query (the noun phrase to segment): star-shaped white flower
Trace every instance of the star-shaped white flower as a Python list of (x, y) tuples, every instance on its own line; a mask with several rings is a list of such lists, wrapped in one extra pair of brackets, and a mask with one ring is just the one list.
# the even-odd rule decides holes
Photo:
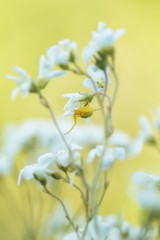
[(26, 97), (28, 94), (30, 90), (32, 83), (33, 82), (31, 78), (26, 72), (26, 71), (18, 67), (13, 67), (13, 69), (19, 76), (20, 77), (16, 77), (8, 75), (6, 77), (11, 80), (15, 81), (18, 85), (12, 92), (11, 97), (12, 100), (14, 100), (19, 92), (21, 92), (21, 95), (24, 97)]
[(114, 31), (110, 28), (106, 28), (106, 27), (105, 23), (101, 22), (99, 22), (98, 26), (98, 30), (97, 32), (93, 31), (92, 34), (92, 39), (84, 50), (82, 54), (82, 56), (86, 65), (87, 65), (90, 60), (91, 60), (93, 56), (97, 56), (97, 53), (101, 51), (104, 51), (109, 50), (114, 48), (116, 42), (125, 32), (125, 30), (123, 29), (119, 29), (115, 31)]

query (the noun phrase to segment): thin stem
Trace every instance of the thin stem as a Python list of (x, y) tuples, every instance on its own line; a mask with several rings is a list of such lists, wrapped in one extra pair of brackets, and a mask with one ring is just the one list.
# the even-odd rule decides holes
[(105, 97), (106, 91), (107, 93), (108, 83), (108, 77), (106, 71), (104, 71), (105, 77), (105, 81), (104, 92), (103, 90), (104, 94), (102, 100), (102, 105)]
[(102, 194), (100, 199), (97, 205), (97, 208), (100, 206), (104, 198), (108, 185), (107, 179), (106, 176), (106, 172), (104, 172), (104, 185)]
[(74, 230), (78, 238), (79, 239), (80, 239), (78, 234), (76, 226), (74, 224), (71, 219), (65, 206), (65, 205), (61, 199), (49, 191), (45, 185), (44, 187), (44, 192), (46, 193), (58, 201), (61, 205), (65, 213), (67, 219)]
[[(82, 199), (85, 205), (86, 203), (86, 199), (84, 194), (80, 187), (73, 183), (74, 184), (72, 184), (74, 188), (75, 188), (80, 192)], [(68, 183), (70, 183), (70, 179), (67, 172), (65, 172), (67, 179), (64, 178), (62, 179)]]
[(115, 71), (115, 68), (114, 63), (113, 61), (113, 65), (109, 65), (113, 74), (113, 75), (115, 79), (115, 87), (112, 99), (112, 109), (115, 102), (118, 90), (119, 86), (119, 80), (118, 76)]
[(57, 129), (57, 130), (61, 137), (68, 150), (70, 154), (71, 156), (72, 154), (72, 152), (62, 132), (61, 131), (61, 130), (57, 122), (51, 107), (50, 106), (49, 102), (47, 100), (42, 94), (41, 92), (38, 92), (39, 97), (42, 104), (44, 106), (49, 110), (51, 117)]

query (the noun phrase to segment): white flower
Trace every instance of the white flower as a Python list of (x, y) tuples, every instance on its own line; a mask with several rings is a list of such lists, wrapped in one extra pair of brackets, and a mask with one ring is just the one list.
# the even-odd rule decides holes
[[(99, 239), (101, 240), (105, 240), (109, 233), (110, 229), (110, 227), (107, 223), (103, 222), (102, 221), (102, 217), (100, 216), (96, 216), (96, 217), (92, 219), (88, 225), (88, 226), (84, 240), (95, 240)], [(66, 240), (78, 240), (77, 235), (74, 233), (72, 233), (68, 235), (63, 239)], [(84, 227), (83, 227), (79, 229), (78, 232), (79, 237), (82, 237), (83, 235)]]
[(86, 103), (91, 101), (93, 99), (93, 95), (88, 93), (74, 93), (70, 94), (65, 94), (63, 95), (64, 97), (69, 99), (68, 103), (65, 105), (64, 109), (65, 111), (64, 116), (69, 116), (74, 114), (74, 110), (78, 109), (81, 105), (81, 107), (85, 105)]
[(147, 186), (148, 187), (152, 187), (160, 189), (160, 176), (156, 176), (152, 175), (142, 172), (138, 171), (140, 172), (135, 172), (132, 177), (134, 182), (139, 185)]
[(146, 208), (151, 211), (155, 211), (157, 214), (157, 211), (160, 212), (160, 192), (156, 191), (156, 189), (152, 188), (148, 188), (146, 189), (140, 193), (139, 200), (141, 206), (145, 208)]
[(125, 133), (119, 130), (115, 130), (113, 134), (109, 139), (109, 144), (111, 144), (113, 146), (121, 147), (125, 148), (127, 156), (128, 157), (132, 157), (138, 155), (142, 150), (143, 145), (143, 141), (141, 137), (139, 137), (135, 139), (131, 139), (128, 134)]
[(58, 41), (58, 45), (53, 46), (48, 49), (47, 52), (48, 59), (50, 60), (53, 65), (67, 65), (69, 61), (75, 61), (77, 58), (77, 44), (74, 42), (72, 42), (68, 39), (64, 40), (63, 40), (59, 42)]
[(77, 151), (82, 149), (82, 147), (81, 146), (74, 144), (72, 144), (71, 147), (72, 155), (73, 159), (72, 160), (70, 154), (68, 150), (61, 150), (57, 151), (54, 155), (55, 160), (57, 164), (63, 166), (63, 167), (67, 167), (71, 164), (73, 164), (77, 166), (80, 166), (81, 164), (81, 156), (80, 152)]
[(98, 25), (98, 32), (92, 32), (92, 39), (89, 43), (89, 44), (84, 50), (82, 54), (82, 56), (86, 65), (88, 64), (88, 63), (92, 58), (95, 55), (99, 52), (113, 49), (116, 42), (125, 32), (125, 30), (123, 29), (119, 29), (115, 31), (109, 28), (106, 28), (106, 27), (105, 23), (101, 22)]
[(0, 154), (0, 176), (4, 176), (9, 174), (11, 172), (13, 165), (10, 158), (6, 155), (4, 154)]
[(102, 240), (106, 238), (109, 232), (110, 228), (110, 227), (107, 223), (103, 222), (102, 221), (102, 217), (100, 216), (96, 216), (96, 217), (92, 219), (92, 220), (89, 224), (88, 226), (87, 233), (89, 235), (90, 239), (102, 239)]
[(31, 165), (27, 165), (20, 171), (18, 179), (18, 183), (16, 184), (20, 185), (22, 176), (23, 176), (24, 179), (29, 180), (35, 177), (35, 174), (38, 180), (41, 181), (45, 180), (46, 178), (47, 167), (53, 162), (54, 162), (54, 157), (53, 153), (48, 153), (39, 157), (36, 164)]
[(12, 80), (16, 82), (18, 85), (18, 87), (13, 90), (11, 95), (11, 99), (14, 100), (19, 92), (21, 92), (22, 96), (25, 97), (27, 96), (30, 90), (32, 84), (32, 80), (30, 76), (25, 72), (26, 71), (18, 67), (13, 67), (13, 70), (19, 74), (19, 77), (9, 76), (11, 75), (6, 75), (7, 78)]
[[(91, 78), (92, 79), (85, 79), (83, 83), (84, 87), (89, 88), (91, 88), (93, 92), (97, 92), (103, 89), (105, 85), (106, 79), (104, 71), (98, 68), (97, 67), (96, 65), (93, 65), (89, 66), (87, 70), (88, 74)], [(108, 75), (109, 73), (109, 69), (107, 66), (106, 71), (106, 72), (108, 84), (110, 84), (110, 79)], [(92, 82), (93, 80), (94, 84)]]
[(148, 120), (145, 116), (140, 116), (139, 118), (139, 122), (141, 127), (141, 131), (139, 135), (144, 142), (151, 141), (154, 139), (154, 134), (152, 130), (151, 126)]
[[(102, 158), (102, 166), (101, 166), (103, 170), (107, 170), (111, 167), (114, 162), (115, 159), (117, 158), (121, 160), (124, 160), (126, 156), (126, 153), (124, 148), (120, 147), (117, 147), (113, 148), (106, 148), (104, 154)], [(88, 163), (92, 162), (96, 157), (100, 157), (102, 155), (104, 147), (100, 145), (90, 151), (88, 155), (87, 162)]]
[(42, 55), (41, 55), (39, 63), (39, 71), (38, 80), (39, 82), (43, 81), (47, 83), (48, 82), (52, 79), (56, 77), (61, 76), (65, 74), (65, 72), (59, 71), (52, 71), (53, 67), (53, 66), (49, 60), (44, 57), (46, 56)]

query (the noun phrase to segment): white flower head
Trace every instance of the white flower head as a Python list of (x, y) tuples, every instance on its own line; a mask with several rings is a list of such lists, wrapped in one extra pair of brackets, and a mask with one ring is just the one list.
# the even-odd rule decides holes
[(86, 65), (87, 65), (90, 60), (91, 60), (93, 56), (96, 56), (98, 52), (101, 52), (110, 50), (114, 49), (115, 44), (118, 39), (125, 33), (125, 30), (123, 29), (119, 29), (115, 31), (114, 31), (110, 28), (105, 28), (105, 23), (101, 22), (98, 25), (98, 31), (96, 32), (92, 32), (92, 39), (89, 43), (89, 44), (84, 50), (82, 54), (82, 56)]
[(139, 185), (145, 186), (148, 187), (152, 187), (160, 189), (160, 176), (156, 176), (152, 175), (139, 171), (140, 172), (135, 172), (132, 177), (134, 182)]
[(104, 155), (103, 152), (104, 147), (100, 145), (90, 151), (88, 155), (87, 162), (88, 163), (92, 162), (96, 157), (100, 157), (103, 153), (102, 162), (102, 166), (101, 166), (103, 170), (107, 170), (111, 167), (115, 160), (116, 159), (124, 160), (126, 158), (126, 154), (125, 149), (121, 147), (107, 148), (105, 150)]
[(83, 83), (84, 87), (89, 88), (91, 88), (93, 92), (97, 92), (103, 89), (105, 85), (106, 79), (106, 78), (107, 75), (108, 86), (110, 83), (110, 79), (108, 73), (109, 75), (109, 67), (106, 68), (106, 72), (106, 77), (105, 74), (104, 71), (98, 68), (97, 67), (96, 65), (92, 65), (90, 66), (89, 66), (87, 70), (88, 74), (91, 78), (85, 79)]
[(29, 180), (34, 178), (34, 177), (41, 182), (46, 181), (46, 174), (47, 168), (53, 161), (54, 163), (54, 157), (53, 153), (49, 153), (42, 155), (38, 158), (37, 163), (36, 163), (32, 165), (27, 165), (20, 171), (18, 179), (18, 183), (16, 184), (20, 185), (22, 176), (23, 176), (24, 179)]
[(6, 75), (6, 79), (7, 78), (16, 82), (19, 85), (12, 91), (11, 98), (13, 100), (14, 100), (19, 92), (21, 92), (21, 95), (24, 97), (26, 97), (28, 94), (31, 88), (32, 82), (32, 81), (31, 77), (25, 72), (26, 71), (18, 67), (13, 67), (13, 69), (19, 76), (20, 77), (9, 76), (11, 75)]
[(41, 55), (39, 63), (39, 70), (38, 81), (40, 82), (44, 82), (44, 84), (49, 82), (52, 79), (56, 77), (61, 76), (65, 74), (65, 72), (61, 71), (53, 71), (53, 69), (52, 71), (53, 67), (52, 63), (48, 60), (50, 59), (46, 59), (44, 55)]
[(81, 166), (81, 155), (79, 151), (80, 149), (81, 151), (82, 147), (78, 145), (74, 144), (72, 144), (71, 147), (72, 155), (73, 159), (72, 159), (68, 150), (60, 150), (55, 153), (55, 160), (57, 164), (65, 168), (66, 168), (71, 164), (73, 164), (75, 166)]
[(48, 49), (47, 52), (48, 59), (50, 60), (53, 65), (67, 65), (70, 61), (73, 62), (77, 59), (77, 44), (74, 42), (72, 42), (68, 39), (64, 40), (63, 40), (59, 42), (58, 41), (58, 45), (53, 46)]

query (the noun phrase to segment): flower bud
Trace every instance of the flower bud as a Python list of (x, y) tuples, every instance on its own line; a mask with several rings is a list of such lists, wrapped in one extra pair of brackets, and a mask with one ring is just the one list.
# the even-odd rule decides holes
[(41, 183), (41, 185), (46, 186), (47, 182), (47, 179), (43, 169), (39, 169), (41, 168), (35, 170), (33, 175), (35, 179)]
[(47, 169), (45, 172), (48, 176), (53, 177), (53, 178), (58, 180), (61, 179), (62, 179), (62, 177), (58, 172), (54, 172), (50, 170)]

